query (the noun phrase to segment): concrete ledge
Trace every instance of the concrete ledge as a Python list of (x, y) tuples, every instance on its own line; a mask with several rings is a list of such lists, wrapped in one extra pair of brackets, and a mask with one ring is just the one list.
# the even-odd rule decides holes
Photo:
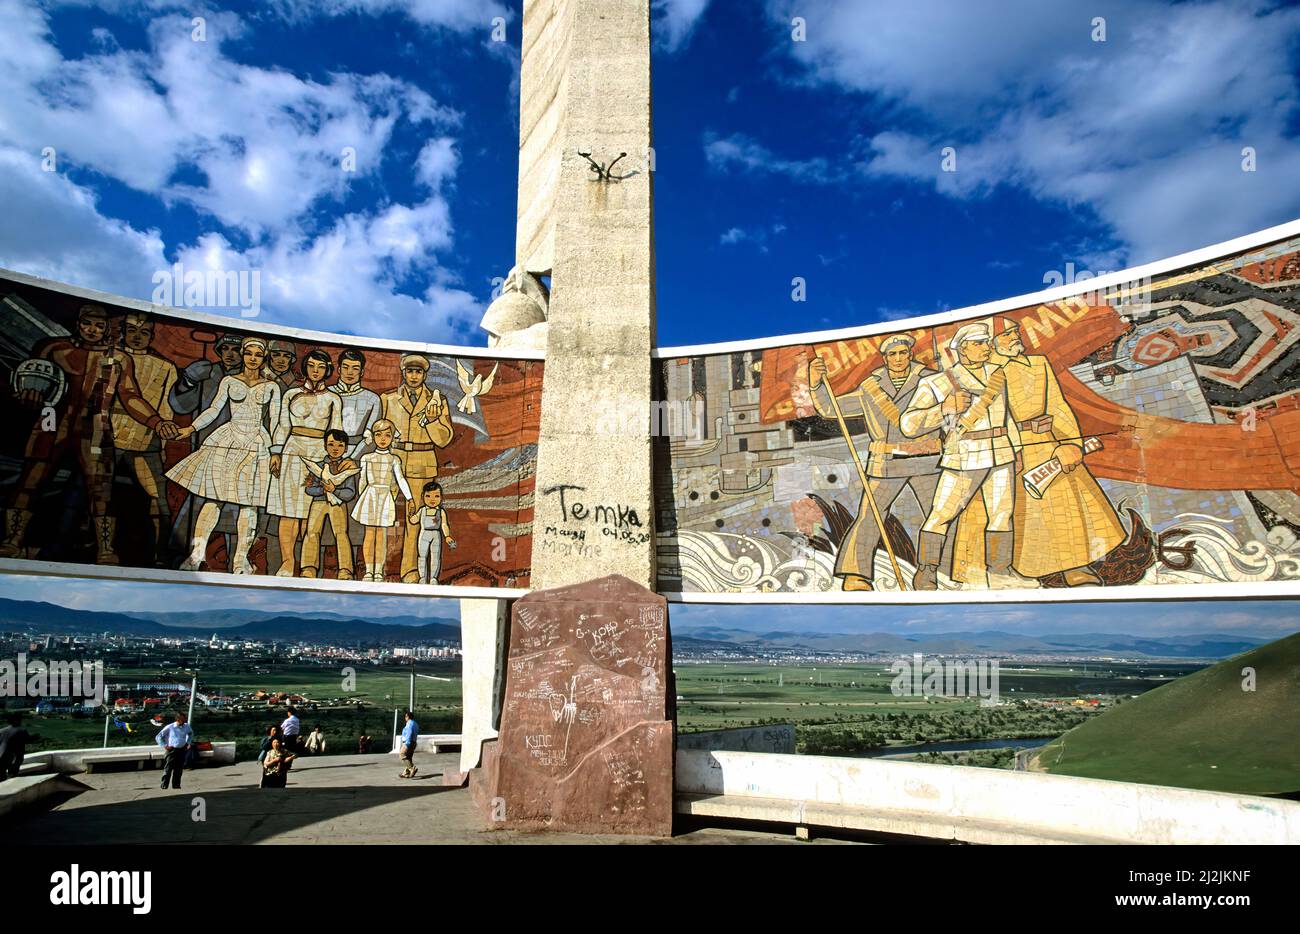
[(44, 799), (65, 792), (79, 792), (89, 790), (88, 786), (59, 774), (46, 774), (44, 775), (23, 775), (0, 782), (0, 819), (4, 819), (16, 813), (34, 806)]
[(978, 820), (953, 820), (919, 812), (898, 812), (841, 805), (736, 795), (732, 796), (693, 795), (677, 793), (675, 801), (676, 814), (786, 824), (795, 826), (847, 829), (975, 844), (1112, 844), (1129, 842), (1105, 837), (1069, 836), (1057, 833), (1045, 837), (1014, 828)]
[[(421, 734), (416, 740), (416, 753), (436, 754), (454, 749), (459, 750), (462, 745), (462, 734)], [(394, 742), (390, 754), (398, 754), (400, 746), (400, 737), (394, 737)]]
[[(111, 764), (135, 764), (138, 769), (148, 768), (157, 763), (160, 768), (165, 752), (155, 744), (145, 746), (51, 750), (45, 750), (28, 754), (25, 759), (23, 769), (41, 767), (50, 771), (65, 774), (78, 774)], [(219, 742), (212, 744), (212, 750), (199, 752), (199, 762), (222, 765), (232, 764), (235, 760), (235, 742)]]
[(1036, 842), (1166, 844), (1300, 844), (1300, 803), (1277, 799), (1062, 776), (869, 759), (679, 750), (676, 759), (677, 812), (683, 813), (869, 830), (979, 843)]

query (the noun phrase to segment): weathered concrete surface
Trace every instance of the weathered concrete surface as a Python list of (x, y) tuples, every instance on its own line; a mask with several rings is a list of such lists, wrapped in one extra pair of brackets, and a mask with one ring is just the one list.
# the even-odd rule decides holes
[[(653, 582), (653, 529), (650, 426), (651, 380), (650, 352), (654, 335), (653, 191), (646, 156), (651, 144), (649, 0), (530, 0), (525, 4), (523, 69), (521, 75), (521, 218), (550, 200), (552, 172), (556, 178), (547, 222), (521, 221), (519, 254), (545, 256), (544, 239), (553, 235), (553, 256), (535, 505), (532, 583), (537, 588), (555, 587), (618, 572), (647, 587)], [(617, 179), (599, 180), (580, 151), (607, 167), (622, 153), (629, 154), (612, 170)], [(530, 269), (545, 263), (528, 259)]]
[[(305, 760), (290, 772), (287, 790), (258, 790), (256, 763), (246, 762), (222, 768), (187, 771), (182, 791), (159, 791), (156, 773), (110, 773), (78, 779), (91, 789), (47, 811), (31, 812), (0, 822), (0, 845), (61, 844), (65, 845), (202, 843), (319, 845), (332, 844), (558, 844), (661, 843), (686, 844), (795, 843), (791, 835), (716, 828), (692, 829), (667, 841), (656, 838), (485, 830), (467, 789), (442, 787), (438, 772), (458, 766), (456, 755), (416, 758), (421, 771), (413, 781), (396, 779), (397, 768), (390, 755), (328, 756)], [(205, 801), (207, 821), (192, 820), (196, 796)]]
[(488, 819), (504, 826), (669, 836), (672, 824), (673, 717), (667, 608), (665, 599), (618, 575), (582, 584), (531, 593), (513, 605), (501, 734), (475, 793)]
[(516, 244), (516, 263), (528, 271), (540, 274), (550, 274), (553, 264), (556, 193), (559, 181), (560, 157), (563, 137), (569, 59), (572, 46), (572, 5), (562, 0), (526, 0), (523, 10), (521, 60), (519, 167)]
[(796, 750), (796, 727), (792, 724), (773, 724), (757, 727), (743, 727), (682, 734), (677, 735), (676, 746), (677, 750), (720, 751), (783, 754), (794, 754)]
[(482, 743), (498, 736), (495, 724), (496, 704), (501, 691), (502, 671), (501, 662), (509, 601), (489, 599), (460, 599), (460, 612), (462, 655), (462, 741), (459, 771), (466, 774), (479, 764)]
[(12, 818), (24, 811), (37, 806), (43, 801), (54, 796), (79, 792), (87, 790), (88, 786), (79, 781), (57, 773), (22, 775), (0, 781), (0, 820)]
[(677, 752), (677, 813), (746, 820), (837, 827), (976, 843), (1300, 844), (1300, 803), (1277, 799), (1033, 773), (866, 759), (692, 751)]

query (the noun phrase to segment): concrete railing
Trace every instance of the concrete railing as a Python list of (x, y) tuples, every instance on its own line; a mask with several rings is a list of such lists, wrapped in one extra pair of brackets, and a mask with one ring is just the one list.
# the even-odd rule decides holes
[[(420, 734), (416, 741), (416, 753), (436, 754), (453, 749), (460, 749), (462, 742), (462, 734)], [(390, 753), (397, 754), (400, 750), (400, 736), (393, 738), (393, 745)]]
[[(44, 750), (26, 754), (23, 769), (26, 774), (43, 765), (46, 771), (67, 774), (79, 774), (87, 771), (86, 760), (91, 759), (95, 763), (127, 763), (146, 764), (162, 760), (165, 754), (163, 749), (155, 744), (137, 746), (51, 750)], [(210, 752), (199, 751), (199, 762), (207, 764), (232, 764), (235, 760), (235, 742), (214, 742)]]
[(676, 758), (677, 810), (681, 813), (793, 823), (798, 826), (830, 826), (980, 843), (1049, 842), (1164, 844), (1300, 844), (1300, 803), (1278, 799), (1037, 773), (850, 758), (678, 750)]

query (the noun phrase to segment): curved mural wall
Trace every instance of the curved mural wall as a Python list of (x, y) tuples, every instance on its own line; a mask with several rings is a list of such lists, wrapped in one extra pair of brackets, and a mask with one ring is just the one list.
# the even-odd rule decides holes
[(1071, 589), (1081, 596), (1122, 585), (1243, 584), (1300, 578), (1300, 238), (1290, 226), (1289, 238), (1214, 257), (1137, 278), (1117, 274), (1018, 304), (1015, 300), (909, 324), (732, 345), (661, 351), (660, 461), (657, 516), (660, 591), (699, 596), (730, 594), (858, 594), (865, 602), (881, 591), (917, 591), (917, 598), (954, 591)]
[(526, 588), (530, 577), (532, 504), (542, 381), (541, 361), (492, 356), (490, 351), (385, 342), (259, 326), (255, 321), (175, 312), (0, 272), (0, 380), (4, 400), (0, 422), (0, 501), (6, 510), (0, 556), (13, 570), (72, 564), (101, 575), (113, 568), (323, 579), (351, 588), (387, 583), (478, 588)]

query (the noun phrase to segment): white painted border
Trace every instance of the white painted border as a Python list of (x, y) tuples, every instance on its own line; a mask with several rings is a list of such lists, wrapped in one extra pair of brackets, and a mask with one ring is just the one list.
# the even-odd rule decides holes
[(261, 322), (261, 318), (246, 318), (181, 309), (76, 286), (30, 275), (0, 267), (0, 275), (19, 283), (105, 304), (115, 305), (184, 323), (204, 325), (223, 330), (239, 330), (262, 335), (291, 338), (300, 342), (330, 344), (367, 350), (371, 349), (427, 353), (438, 356), (471, 357), (501, 360), (544, 360), (544, 352), (511, 350), (504, 352), (488, 347), (470, 347), (399, 340), (308, 330)]
[(866, 607), (880, 605), (958, 605), (1111, 602), (1150, 602), (1166, 600), (1204, 600), (1287, 599), (1300, 597), (1300, 580), (1246, 583), (1196, 584), (1161, 584), (1096, 587), (987, 590), (843, 592), (845, 591), (751, 593), (658, 592), (671, 603), (690, 604), (802, 605), (857, 605)]
[(668, 359), (846, 340), (866, 336), (940, 325), (1058, 301), (1078, 295), (1101, 291), (1149, 277), (1154, 277), (1202, 265), (1300, 235), (1300, 218), (1289, 222), (1186, 253), (1079, 282), (927, 316), (831, 330), (808, 332), (775, 337), (670, 347), (657, 347), (652, 350), (652, 359)]
[(435, 598), (474, 598), (515, 599), (529, 593), (525, 588), (507, 588), (430, 585), (390, 582), (340, 581), (335, 579), (284, 577), (269, 575), (239, 575), (217, 572), (195, 572), (163, 569), (0, 558), (0, 574), (5, 574), (177, 584), (194, 584), (307, 592)]

